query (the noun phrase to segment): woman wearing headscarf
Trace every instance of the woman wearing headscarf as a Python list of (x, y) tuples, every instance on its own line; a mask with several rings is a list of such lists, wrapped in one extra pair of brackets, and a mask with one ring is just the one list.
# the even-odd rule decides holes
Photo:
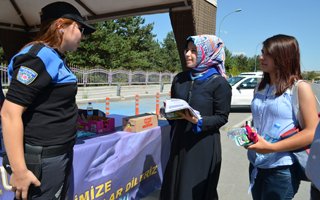
[(221, 163), (221, 145), (219, 128), (227, 123), (230, 109), (231, 95), (231, 88), (225, 78), (225, 72), (224, 61), (225, 57), (224, 50), (224, 45), (221, 39), (213, 35), (188, 36), (186, 47), (184, 51), (187, 70), (177, 74), (173, 81), (171, 91), (171, 97), (185, 100), (194, 109), (200, 112), (202, 119), (199, 120), (195, 117), (191, 116), (189, 112), (185, 112), (182, 119), (172, 121), (172, 139), (170, 157), (165, 172), (160, 197), (163, 200), (209, 200), (218, 199), (217, 186), (219, 178)]

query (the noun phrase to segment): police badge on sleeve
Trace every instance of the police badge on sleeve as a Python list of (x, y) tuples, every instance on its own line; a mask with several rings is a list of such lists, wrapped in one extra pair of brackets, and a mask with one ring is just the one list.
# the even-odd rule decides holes
[(25, 66), (21, 66), (17, 75), (17, 80), (22, 83), (26, 85), (28, 85), (34, 81), (38, 75), (35, 71)]

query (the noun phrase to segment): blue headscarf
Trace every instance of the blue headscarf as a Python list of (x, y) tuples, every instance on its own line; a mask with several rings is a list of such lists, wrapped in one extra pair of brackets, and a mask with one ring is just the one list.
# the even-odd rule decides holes
[(197, 65), (193, 68), (192, 69), (192, 73), (194, 77), (195, 78), (199, 76), (203, 76), (204, 74), (208, 72), (212, 73), (214, 71), (218, 72), (220, 74), (226, 78), (225, 71), (224, 61), (225, 59), (224, 44), (222, 40), (218, 37), (214, 35), (200, 35), (198, 36), (191, 36), (187, 38), (187, 42), (192, 41), (195, 45), (197, 48)]

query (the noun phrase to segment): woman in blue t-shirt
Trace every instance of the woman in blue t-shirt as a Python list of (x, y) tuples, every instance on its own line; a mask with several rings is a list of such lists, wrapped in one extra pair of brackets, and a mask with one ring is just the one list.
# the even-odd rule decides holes
[(248, 147), (248, 157), (250, 161), (250, 184), (253, 200), (268, 199), (277, 200), (288, 199), (292, 199), (296, 193), (299, 187), (300, 181), (296, 174), (297, 167), (290, 151), (302, 148), (307, 145), (311, 144), (318, 121), (316, 105), (316, 101), (311, 87), (308, 83), (303, 81), (298, 84), (298, 96), (300, 108), (301, 123), (305, 126), (300, 132), (284, 140), (280, 140), (280, 135), (297, 126), (298, 122), (293, 111), (291, 90), (296, 80), (302, 79), (300, 64), (300, 54), (298, 42), (294, 37), (286, 35), (276, 35), (266, 39), (263, 43), (262, 54), (260, 57), (260, 63), (261, 69), (264, 73), (263, 79), (256, 89), (251, 106), (254, 125), (259, 135), (259, 141)]

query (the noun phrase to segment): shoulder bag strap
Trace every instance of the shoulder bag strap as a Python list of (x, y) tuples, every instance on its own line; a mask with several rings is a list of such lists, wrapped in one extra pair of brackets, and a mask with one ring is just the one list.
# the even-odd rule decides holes
[[(292, 102), (293, 112), (295, 116), (298, 121), (301, 128), (303, 128), (304, 125), (301, 119), (301, 117), (299, 111), (300, 108), (299, 101), (298, 84), (301, 82), (307, 82), (304, 80), (297, 80), (299, 81), (295, 81), (294, 86), (293, 84), (291, 92), (292, 96)], [(320, 107), (320, 103), (316, 95), (314, 95), (315, 98), (317, 102), (318, 106), (319, 107)]]
[(299, 105), (299, 101), (298, 84), (303, 81), (305, 80), (298, 80), (296, 81), (295, 81), (292, 87), (291, 92), (292, 97), (291, 97), (292, 99), (291, 100), (293, 112), (294, 115), (296, 120), (298, 121), (300, 128), (303, 128), (304, 126), (303, 121), (302, 123), (301, 117), (299, 111), (300, 107)]

